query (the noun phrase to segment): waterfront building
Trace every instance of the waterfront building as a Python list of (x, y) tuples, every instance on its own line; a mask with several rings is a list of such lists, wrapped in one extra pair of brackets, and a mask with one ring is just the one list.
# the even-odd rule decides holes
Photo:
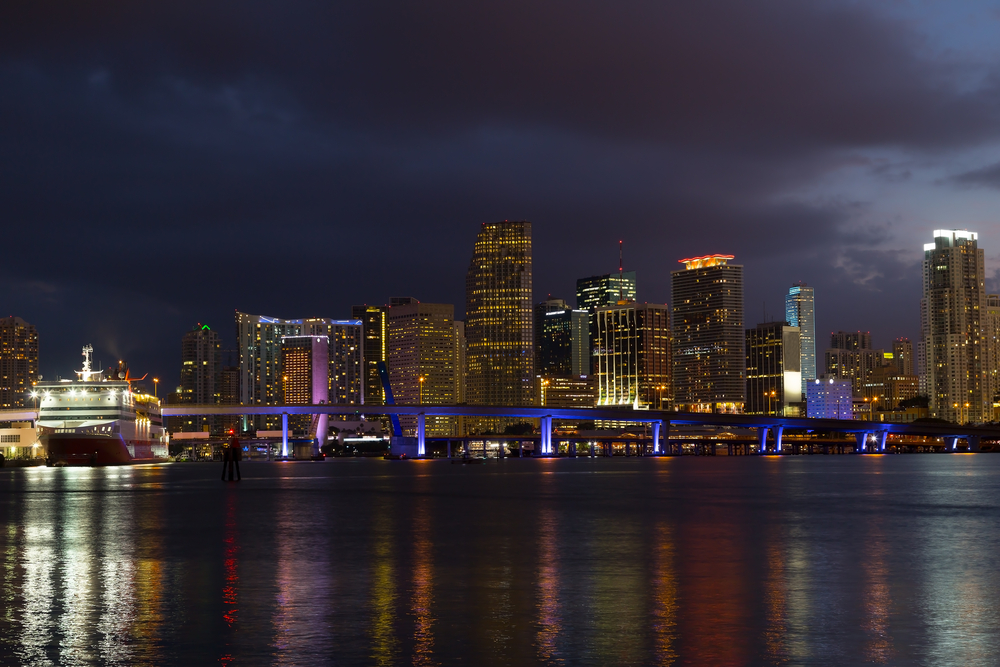
[[(392, 390), (396, 403), (404, 405), (439, 405), (456, 403), (456, 330), (454, 322), (454, 306), (450, 304), (421, 303), (414, 298), (393, 298), (387, 312), (387, 362)], [(456, 419), (448, 417), (427, 417), (425, 426), (427, 435), (456, 435)], [(405, 435), (415, 436), (416, 417), (400, 416)]]
[(987, 378), (987, 395), (991, 404), (988, 421), (996, 421), (994, 405), (1000, 400), (1000, 295), (994, 294), (988, 294), (986, 300), (987, 304), (983, 321), (984, 327), (985, 371)]
[[(281, 361), (283, 396), (282, 403), (286, 405), (312, 405), (330, 403), (331, 373), (330, 355), (331, 345), (328, 335), (318, 335), (295, 335), (283, 336), (281, 342)], [(328, 415), (293, 415), (288, 417), (289, 429), (298, 435), (306, 435), (319, 438), (320, 445), (325, 444), (327, 428)]]
[[(364, 379), (362, 356), (362, 322), (358, 320), (340, 320), (321, 318), (293, 319), (289, 320), (237, 312), (239, 367), (239, 401), (241, 405), (277, 405), (282, 403), (284, 391), (282, 379), (281, 340), (287, 336), (326, 336), (329, 342), (329, 384), (328, 403), (363, 405)], [(271, 430), (281, 428), (281, 417), (269, 415), (246, 419), (242, 429), (247, 430), (252, 422), (256, 429)]]
[(38, 357), (39, 343), (36, 328), (19, 317), (12, 316), (0, 319), (0, 408), (23, 408), (33, 406), (34, 402), (30, 395), (33, 387), (39, 381), (38, 368)]
[(717, 254), (680, 260), (686, 268), (672, 272), (673, 328), (672, 376), (674, 409), (680, 411), (741, 413), (745, 403), (745, 344), (743, 298), (743, 266), (729, 263), (733, 256)]
[(831, 334), (830, 348), (826, 351), (824, 361), (824, 372), (827, 377), (850, 380), (855, 394), (861, 397), (865, 384), (871, 380), (872, 372), (886, 364), (884, 349), (872, 349), (872, 345), (870, 332), (851, 332), (839, 331)]
[(805, 395), (807, 383), (817, 377), (816, 356), (815, 299), (814, 288), (800, 281), (789, 288), (785, 298), (785, 318), (790, 326), (800, 328), (800, 365), (802, 379), (801, 388), (801, 395)]
[(550, 299), (535, 305), (535, 368), (537, 374), (570, 377), (590, 374), (590, 314), (584, 310), (571, 309), (563, 299)]
[(596, 406), (598, 393), (596, 377), (592, 376), (581, 375), (572, 377), (560, 376), (538, 376), (536, 384), (536, 395), (539, 407), (568, 408), (592, 408)]
[(851, 381), (829, 378), (819, 378), (807, 384), (807, 417), (811, 418), (834, 419), (854, 419), (853, 404), (853, 390)]
[(926, 311), (923, 334), (926, 350), (926, 374), (931, 413), (936, 417), (961, 424), (989, 420), (992, 412), (992, 399), (986, 365), (989, 353), (984, 335), (984, 316), (987, 310), (984, 251), (978, 247), (978, 234), (964, 230), (935, 230), (933, 243), (924, 244), (923, 279), (923, 298)]
[(362, 322), (362, 332), (363, 338), (362, 353), (364, 395), (364, 405), (384, 405), (384, 393), (378, 371), (378, 362), (386, 360), (386, 347), (387, 329), (386, 306), (357, 305), (352, 307), (352, 318)]
[(666, 305), (626, 303), (600, 307), (595, 311), (596, 337), (593, 344), (595, 368), (598, 388), (597, 406), (629, 406), (636, 408), (669, 409), (671, 378), (670, 312)]
[[(179, 403), (211, 405), (220, 403), (221, 399), (220, 373), (222, 369), (221, 358), (221, 337), (207, 325), (199, 323), (183, 335), (181, 343), (181, 364), (179, 394)], [(180, 431), (217, 431), (219, 423), (217, 416), (186, 416), (180, 424)]]
[(745, 338), (746, 360), (746, 398), (745, 413), (758, 415), (799, 416), (799, 405), (802, 399), (800, 328), (783, 321), (759, 324), (754, 328), (746, 330)]
[(466, 279), (466, 309), (465, 334), (467, 345), (466, 399), (470, 405), (500, 405), (521, 406), (534, 404), (534, 335), (532, 301), (532, 227), (529, 221), (483, 223), (477, 237)]

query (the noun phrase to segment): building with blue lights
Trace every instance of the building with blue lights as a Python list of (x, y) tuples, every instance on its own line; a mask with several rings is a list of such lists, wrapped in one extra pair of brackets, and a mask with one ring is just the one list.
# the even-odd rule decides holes
[(807, 417), (825, 419), (854, 419), (852, 383), (848, 380), (829, 378), (821, 378), (810, 381), (807, 387), (806, 403)]
[(800, 362), (802, 395), (805, 396), (807, 383), (817, 377), (816, 350), (815, 303), (814, 288), (800, 281), (789, 288), (785, 298), (785, 318), (790, 326), (798, 327), (800, 331)]

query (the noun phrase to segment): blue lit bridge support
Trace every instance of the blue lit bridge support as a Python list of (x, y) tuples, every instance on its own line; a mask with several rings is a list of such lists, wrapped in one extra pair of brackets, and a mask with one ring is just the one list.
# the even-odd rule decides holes
[(856, 448), (855, 452), (858, 454), (863, 454), (866, 450), (866, 446), (868, 435), (870, 434), (866, 431), (855, 432), (856, 440)]
[(980, 452), (980, 436), (967, 436), (968, 450), (970, 452)]
[(782, 450), (782, 437), (784, 426), (782, 425), (778, 425), (774, 427), (775, 431), (775, 440), (776, 444), (775, 451), (780, 454)]
[(661, 426), (663, 422), (656, 421), (652, 423), (652, 426), (653, 454), (660, 454), (660, 446), (659, 442)]
[(425, 413), (421, 413), (417, 415), (417, 456), (422, 458), (425, 454)]
[(759, 454), (763, 455), (767, 452), (766, 446), (769, 428), (766, 426), (762, 426), (758, 427), (759, 445), (760, 449)]
[(552, 416), (544, 416), (540, 418), (540, 443), (541, 455), (548, 456), (553, 454), (552, 447)]
[(878, 434), (878, 451), (884, 454), (886, 447), (886, 443), (888, 434), (888, 430), (881, 430)]
[(282, 442), (281, 455), (285, 457), (289, 456), (288, 445), (288, 413), (282, 413)]
[(956, 436), (950, 436), (945, 438), (946, 451), (953, 452), (957, 451), (957, 442), (959, 438)]

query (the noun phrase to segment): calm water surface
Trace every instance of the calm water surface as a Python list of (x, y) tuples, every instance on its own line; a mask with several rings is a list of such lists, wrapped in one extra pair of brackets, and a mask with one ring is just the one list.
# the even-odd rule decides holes
[(241, 484), (220, 483), (216, 463), (109, 468), (0, 470), (0, 660), (2, 664), (467, 665), (772, 665), (994, 665), (1000, 663), (1000, 455), (961, 455), (515, 460), (477, 466), (368, 460), (289, 464), (245, 462)]

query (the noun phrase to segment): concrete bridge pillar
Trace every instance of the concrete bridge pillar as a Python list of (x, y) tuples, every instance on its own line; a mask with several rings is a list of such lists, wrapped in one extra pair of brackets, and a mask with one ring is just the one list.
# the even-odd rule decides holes
[(653, 450), (653, 454), (660, 454), (660, 446), (659, 442), (660, 432), (662, 422), (658, 421), (654, 421), (652, 424), (652, 432)]
[(450, 439), (448, 440), (447, 441), (447, 458), (450, 459), (452, 458), (452, 440)]
[(885, 452), (888, 432), (887, 430), (881, 430), (878, 435), (878, 451), (883, 453)]
[(286, 458), (289, 455), (288, 450), (288, 413), (282, 413), (282, 442), (281, 455)]
[(945, 438), (946, 451), (952, 452), (956, 451), (958, 438), (957, 436), (950, 436)]
[(859, 454), (865, 453), (867, 439), (869, 435), (868, 431), (856, 432), (856, 447), (855, 452)]
[(969, 435), (971, 436), (967, 436), (968, 450), (970, 452), (980, 452), (980, 436), (973, 436)]
[(780, 454), (782, 451), (782, 437), (784, 426), (779, 424), (778, 426), (774, 427), (775, 433), (775, 440), (776, 444), (775, 451)]
[(422, 458), (425, 454), (425, 414), (421, 413), (417, 415), (417, 456)]
[(766, 446), (769, 428), (770, 427), (758, 427), (758, 432), (760, 452), (758, 452), (762, 455), (766, 453)]
[(468, 458), (470, 455), (470, 441), (466, 438), (463, 442), (463, 453), (465, 458)]

